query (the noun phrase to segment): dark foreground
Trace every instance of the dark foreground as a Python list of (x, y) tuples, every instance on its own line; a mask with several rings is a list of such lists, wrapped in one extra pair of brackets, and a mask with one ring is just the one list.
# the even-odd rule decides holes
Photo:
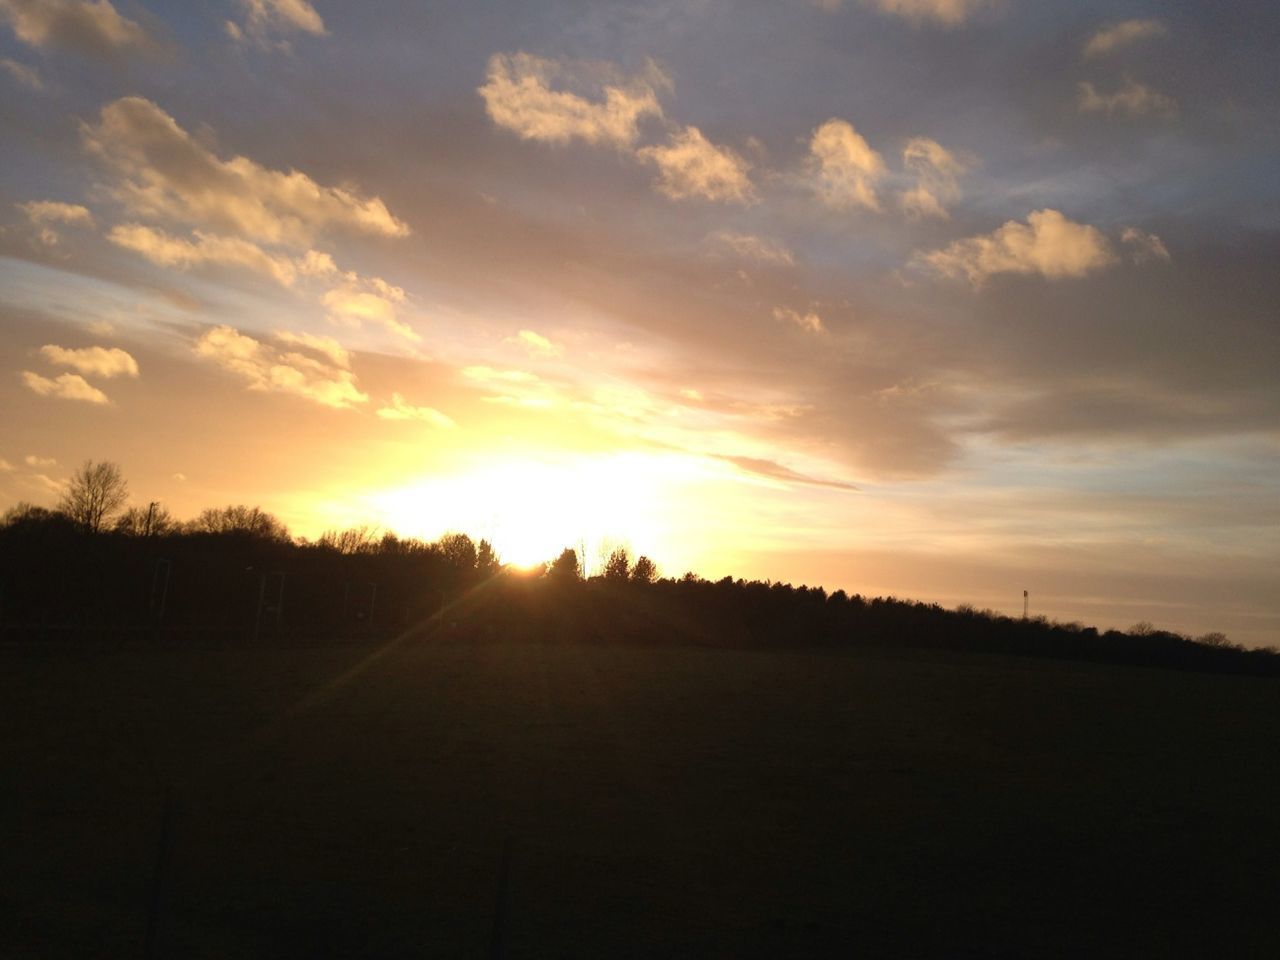
[[(438, 640), (402, 645), (335, 684), (369, 649), (42, 651), (0, 649), (0, 886), (0, 957), (145, 957), (151, 917), (151, 955), (180, 958), (373, 957), (869, 957), (1280, 956), (1280, 762), (1280, 683), (1271, 680), (957, 654), (885, 654), (870, 650), (776, 652), (511, 643), (475, 645)], [(167, 795), (172, 797), (167, 856), (155, 881)]]

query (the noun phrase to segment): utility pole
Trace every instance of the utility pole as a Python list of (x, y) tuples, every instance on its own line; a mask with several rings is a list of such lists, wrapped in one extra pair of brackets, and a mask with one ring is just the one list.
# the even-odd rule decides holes
[(152, 533), (155, 508), (160, 504), (156, 501), (151, 501), (148, 506), (147, 516), (145, 528), (145, 536), (150, 537)]
[(1023, 592), (1024, 604), (1023, 614), (1022, 616), (1023, 620), (1028, 619), (1029, 611), (1029, 592), (1025, 588)]

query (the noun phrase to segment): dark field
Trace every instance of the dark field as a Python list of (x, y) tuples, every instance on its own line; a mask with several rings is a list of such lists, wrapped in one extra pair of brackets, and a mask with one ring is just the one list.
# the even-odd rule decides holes
[(157, 902), (156, 956), (184, 958), (327, 957), (770, 957), (827, 955), (913, 957), (1280, 956), (1280, 682), (1258, 679), (968, 655), (814, 651), (787, 652), (438, 641), (404, 644), (339, 685), (331, 682), (368, 656), (369, 649), (241, 650), (0, 651), (1, 956), (8, 957), (143, 957), (167, 788), (174, 798), (169, 858)]

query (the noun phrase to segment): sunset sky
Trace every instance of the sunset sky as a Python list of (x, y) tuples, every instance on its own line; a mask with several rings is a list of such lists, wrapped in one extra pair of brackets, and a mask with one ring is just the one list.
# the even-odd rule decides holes
[(489, 538), (510, 561), (545, 560), (567, 545), (626, 543), (670, 574), (759, 577), (1020, 613), (1025, 588), (1034, 614), (1124, 628), (1140, 620), (1187, 633), (1221, 630), (1244, 644), (1280, 643), (1280, 24), (1273, 3), (963, 0), (670, 0), (517, 3), (282, 0), (0, 0), (0, 510), (22, 500), (49, 506), (84, 459), (118, 461), (137, 504), (160, 500), (179, 517), (229, 503), (261, 504), (303, 537), (363, 522), (430, 539), (451, 529)]

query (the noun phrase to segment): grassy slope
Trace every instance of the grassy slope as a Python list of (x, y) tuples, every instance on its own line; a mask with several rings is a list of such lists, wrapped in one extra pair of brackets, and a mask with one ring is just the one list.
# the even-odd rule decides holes
[(368, 652), (357, 649), (0, 653), (0, 768), (9, 784), (2, 795), (0, 956), (140, 956), (164, 784), (176, 783), (177, 811), (161, 956), (200, 957), (488, 956), (501, 851), (511, 837), (504, 945), (506, 956), (812, 956), (854, 945), (866, 956), (1279, 955), (1280, 813), (1280, 684), (1264, 680), (977, 656), (891, 656), (867, 650), (778, 652), (528, 644), (435, 644), (408, 645), (377, 660), (351, 682), (314, 693)]

